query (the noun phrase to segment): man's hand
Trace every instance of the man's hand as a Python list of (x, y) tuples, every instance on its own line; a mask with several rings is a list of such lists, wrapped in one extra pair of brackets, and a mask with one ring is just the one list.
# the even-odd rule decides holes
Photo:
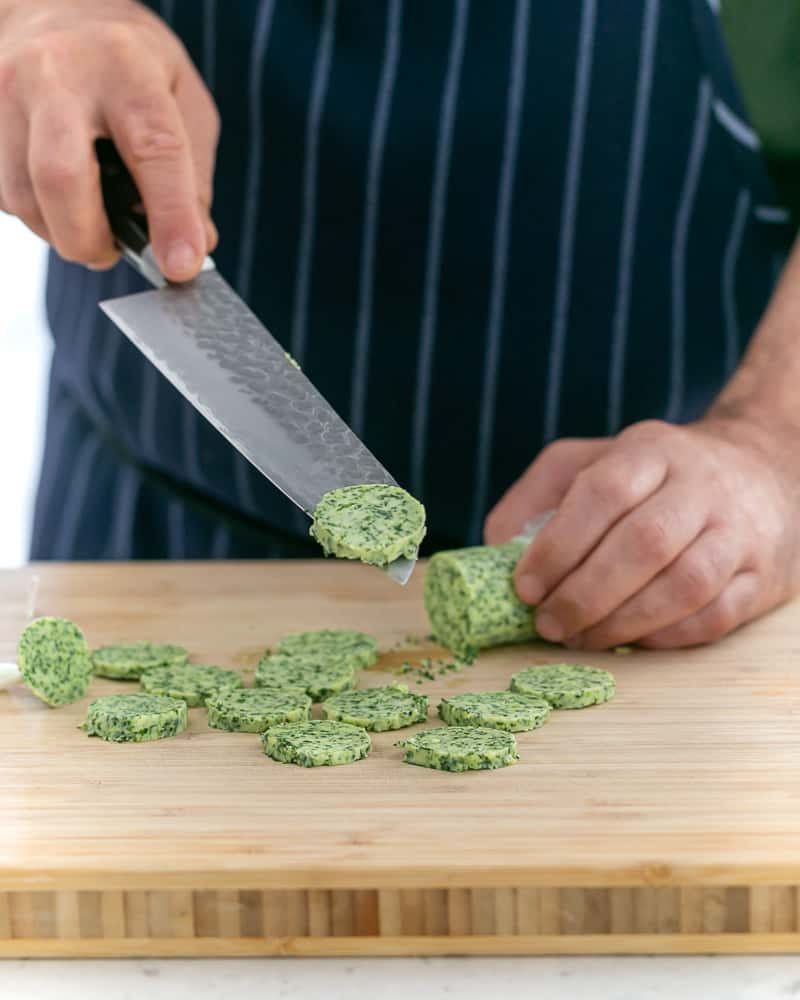
[(537, 628), (546, 639), (567, 641), (573, 648), (600, 649), (636, 641), (651, 647), (676, 647), (712, 641), (788, 598), (796, 590), (800, 576), (798, 501), (800, 477), (792, 451), (779, 449), (771, 437), (750, 421), (712, 418), (681, 428), (653, 421), (638, 424), (609, 439), (559, 441), (547, 448), (492, 511), (485, 527), (489, 544), (507, 540), (533, 515), (552, 507), (559, 508), (520, 560), (514, 579), (520, 599), (537, 606)]
[(197, 273), (204, 257), (217, 240), (210, 214), (213, 171), (219, 125), (214, 103), (181, 44), (163, 22), (133, 0), (0, 0), (0, 210), (19, 216), (27, 226), (54, 246), (63, 258), (100, 269), (113, 265), (118, 257), (104, 210), (93, 140), (101, 136), (111, 136), (135, 178), (147, 213), (155, 256), (168, 279), (186, 281)]

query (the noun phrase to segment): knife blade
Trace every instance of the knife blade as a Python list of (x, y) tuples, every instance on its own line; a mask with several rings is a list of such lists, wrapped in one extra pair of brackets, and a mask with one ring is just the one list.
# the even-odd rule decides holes
[[(100, 308), (148, 359), (241, 454), (309, 517), (325, 493), (339, 487), (367, 483), (398, 484), (285, 352), (283, 348), (207, 259), (198, 278), (184, 284), (169, 284), (163, 279), (151, 250), (144, 216), (135, 211), (139, 194), (117, 152), (108, 140), (97, 140), (105, 203), (112, 229), (126, 259), (154, 285), (157, 289), (100, 302)], [(416, 560), (397, 559), (386, 569), (391, 578), (404, 585), (413, 571)]]

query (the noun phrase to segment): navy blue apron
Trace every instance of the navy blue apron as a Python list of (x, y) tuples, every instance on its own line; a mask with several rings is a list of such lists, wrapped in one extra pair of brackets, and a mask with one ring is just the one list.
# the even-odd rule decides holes
[[(793, 232), (773, 191), (734, 82), (713, 5), (705, 0), (563, 0), (559, 3), (395, 0), (380, 3), (352, 0), (163, 0), (153, 5), (181, 37), (218, 101), (223, 121), (214, 210), (220, 233), (217, 266), (392, 473), (427, 505), (432, 548), (478, 542), (486, 512), (546, 443), (562, 435), (608, 435), (644, 417), (686, 422), (701, 415), (735, 368), (765, 306)], [(97, 301), (143, 287), (126, 265), (99, 275), (51, 256), (46, 305), (55, 340), (47, 437), (32, 545), (33, 558), (86, 559), (237, 557), (316, 554), (304, 518), (211, 428), (98, 311)]]

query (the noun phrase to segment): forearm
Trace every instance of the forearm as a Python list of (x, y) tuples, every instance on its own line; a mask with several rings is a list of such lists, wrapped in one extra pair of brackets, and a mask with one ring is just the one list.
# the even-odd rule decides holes
[(783, 433), (800, 436), (800, 236), (796, 242), (778, 285), (741, 364), (708, 413), (708, 417), (722, 420), (743, 418), (770, 434)]

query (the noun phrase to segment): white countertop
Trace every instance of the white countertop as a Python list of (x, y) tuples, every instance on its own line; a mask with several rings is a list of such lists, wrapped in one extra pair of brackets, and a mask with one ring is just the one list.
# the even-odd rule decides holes
[(675, 957), (359, 959), (296, 959), (50, 960), (0, 960), (0, 997), (18, 1000), (185, 1000), (239, 1000), (245, 998), (316, 1000), (405, 1000), (417, 996), (422, 1000), (459, 996), (460, 1000), (623, 1000), (778, 1000), (800, 996), (800, 956)]

